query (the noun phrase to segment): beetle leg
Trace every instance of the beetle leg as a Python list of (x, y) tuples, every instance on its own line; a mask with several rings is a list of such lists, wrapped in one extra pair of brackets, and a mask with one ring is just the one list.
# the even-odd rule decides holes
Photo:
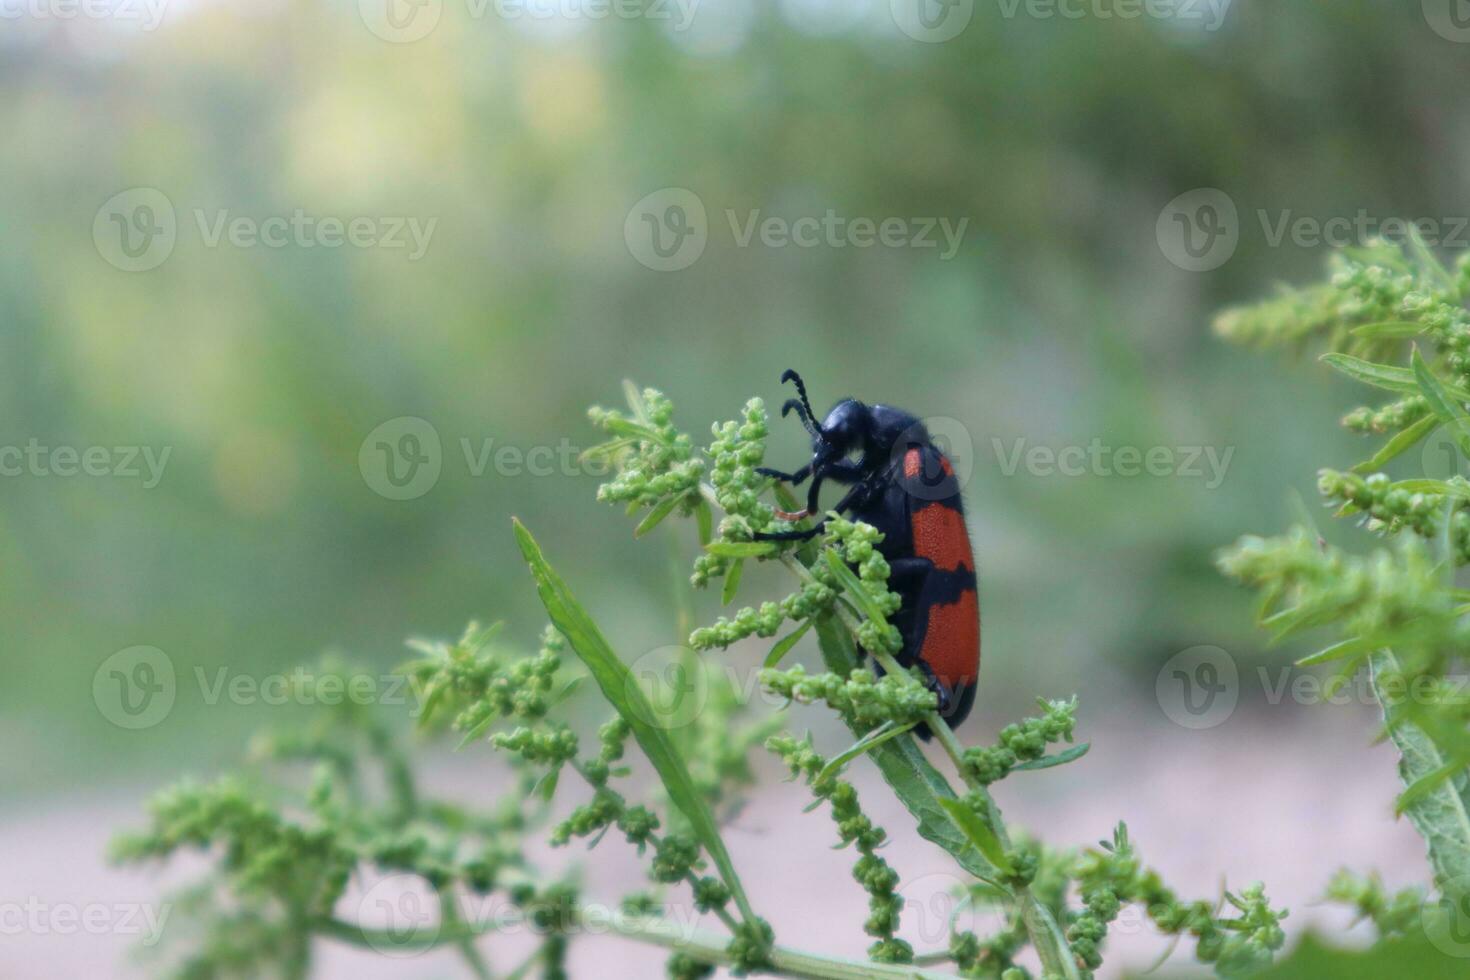
[(905, 557), (890, 560), (889, 564), (890, 570), (889, 583), (890, 587), (919, 582), (935, 567), (932, 559), (920, 557)]
[(777, 480), (795, 485), (799, 485), (807, 479), (813, 469), (810, 463), (794, 472), (790, 473), (767, 467), (757, 467), (756, 472), (761, 475), (771, 477)]
[(785, 541), (808, 540), (825, 530), (825, 520), (808, 529), (776, 532), (756, 532), (753, 536), (754, 541)]

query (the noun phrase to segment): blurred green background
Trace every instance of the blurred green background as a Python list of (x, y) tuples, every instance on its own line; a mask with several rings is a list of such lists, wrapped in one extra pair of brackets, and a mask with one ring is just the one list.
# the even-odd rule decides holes
[[(523, 518), (626, 651), (673, 642), (670, 542), (634, 543), (629, 522), (593, 500), (598, 479), (573, 464), (546, 475), (473, 470), (462, 448), (590, 446), (587, 404), (618, 402), (623, 377), (666, 390), (698, 436), (755, 394), (779, 405), (781, 370), (800, 368), (821, 408), (845, 394), (959, 421), (974, 447), (967, 498), (982, 571), (986, 703), (1075, 690), (1125, 690), (1147, 700), (1159, 664), (1188, 645), (1217, 643), (1250, 663), (1259, 646), (1245, 596), (1214, 573), (1210, 553), (1244, 532), (1278, 529), (1291, 515), (1287, 486), (1310, 495), (1317, 465), (1351, 463), (1362, 449), (1334, 423), (1353, 396), (1316, 367), (1227, 348), (1209, 332), (1214, 311), (1320, 272), (1329, 248), (1272, 243), (1258, 215), (1451, 217), (1463, 212), (1470, 151), (1470, 50), (1417, 4), (1245, 4), (1172, 17), (1046, 16), (1028, 4), (976, 3), (957, 37), (929, 43), (903, 33), (887, 2), (701, 0), (686, 27), (667, 5), (637, 17), (516, 16), (457, 0), (398, 10), (439, 18), (421, 39), (396, 41), (374, 2), (173, 2), (154, 31), (114, 16), (57, 17), (44, 0), (0, 4), (0, 444), (171, 448), (162, 480), (25, 474), (0, 478), (0, 733), (6, 806), (89, 783), (145, 785), (179, 769), (229, 760), (269, 708), (204, 704), (193, 670), (264, 676), (337, 648), (383, 668), (400, 661), (406, 636), (456, 634), (468, 618), (503, 618), (529, 640), (543, 622), (510, 534), (510, 515)], [(955, 256), (920, 248), (739, 245), (726, 217), (825, 215), (969, 220)], [(1006, 475), (995, 447), (1084, 445), (1234, 447), (1225, 478)], [(210, 245), (198, 218), (291, 216), (437, 221), (422, 258), (394, 248)], [(138, 644), (165, 650), (179, 671), (179, 700), (165, 722), (135, 733), (113, 727), (90, 698), (93, 673), (111, 653)], [(708, 247), (690, 267), (666, 273), (644, 266), (624, 233), (634, 204), (665, 187), (690, 189), (708, 210)], [(1218, 269), (1190, 272), (1168, 260), (1157, 222), (1172, 198), (1203, 186), (1222, 189), (1239, 209), (1238, 248)], [(427, 419), (442, 442), (438, 483), (411, 501), (376, 494), (359, 461), (369, 432), (403, 415)], [(109, 201), (140, 187), (160, 192), (176, 212), (177, 243), (156, 268), (126, 272), (107, 240)], [(791, 421), (773, 439), (772, 462), (799, 461), (805, 440)], [(774, 577), (749, 582), (752, 599), (785, 585)], [(713, 619), (717, 597), (700, 595), (699, 616)], [(681, 577), (694, 542), (679, 538)]]

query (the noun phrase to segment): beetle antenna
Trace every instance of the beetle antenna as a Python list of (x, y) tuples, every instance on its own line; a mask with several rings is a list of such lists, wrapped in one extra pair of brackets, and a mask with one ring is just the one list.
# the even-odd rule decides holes
[[(786, 369), (780, 378), (783, 384), (789, 381), (794, 383), (800, 396), (801, 405), (805, 408), (806, 418), (811, 424), (810, 428), (815, 426), (815, 413), (811, 406), (803, 380), (794, 369)], [(814, 431), (814, 435), (819, 434)]]
[(783, 418), (794, 409), (808, 432), (815, 437), (821, 437), (821, 433), (805, 407), (797, 398), (787, 399), (783, 405), (781, 414)]

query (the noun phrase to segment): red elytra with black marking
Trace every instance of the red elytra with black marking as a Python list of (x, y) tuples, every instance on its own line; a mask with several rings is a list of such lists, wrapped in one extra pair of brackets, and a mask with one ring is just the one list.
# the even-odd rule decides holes
[[(795, 410), (813, 439), (813, 460), (793, 473), (763, 468), (761, 472), (797, 486), (811, 478), (806, 511), (778, 516), (794, 521), (817, 513), (820, 488), (826, 479), (852, 487), (832, 509), (875, 527), (885, 537), (877, 547), (891, 566), (890, 589), (902, 597), (901, 607), (890, 619), (904, 640), (896, 659), (905, 667), (918, 665), (939, 697), (939, 713), (956, 726), (966, 717), (974, 700), (980, 653), (980, 618), (974, 561), (957, 480), (951, 463), (933, 442), (921, 419), (899, 409), (844, 398), (818, 425), (800, 376), (788, 369), (781, 382), (794, 381), (801, 398), (786, 401), (781, 415)], [(824, 521), (809, 529), (757, 534), (761, 540), (803, 540), (821, 532)], [(928, 738), (928, 730), (920, 725), (919, 733)]]

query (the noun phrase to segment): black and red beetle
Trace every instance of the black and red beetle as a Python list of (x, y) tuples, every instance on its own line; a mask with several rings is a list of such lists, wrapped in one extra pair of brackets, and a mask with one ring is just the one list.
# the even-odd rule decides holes
[[(792, 474), (763, 467), (760, 473), (797, 486), (811, 477), (805, 512), (777, 514), (786, 521), (817, 514), (820, 488), (826, 479), (852, 487), (832, 509), (875, 527), (884, 536), (878, 548), (891, 567), (890, 589), (902, 596), (901, 608), (888, 619), (902, 635), (903, 646), (896, 658), (903, 667), (918, 665), (939, 697), (938, 711), (953, 727), (965, 719), (974, 701), (980, 654), (980, 619), (974, 560), (953, 465), (933, 441), (921, 419), (889, 405), (868, 405), (851, 398), (840, 400), (818, 425), (800, 375), (788, 368), (780, 380), (794, 382), (800, 397), (785, 402), (782, 417), (795, 410), (813, 439), (813, 458)], [(803, 540), (821, 532), (824, 521), (808, 529), (757, 534), (760, 540)]]

